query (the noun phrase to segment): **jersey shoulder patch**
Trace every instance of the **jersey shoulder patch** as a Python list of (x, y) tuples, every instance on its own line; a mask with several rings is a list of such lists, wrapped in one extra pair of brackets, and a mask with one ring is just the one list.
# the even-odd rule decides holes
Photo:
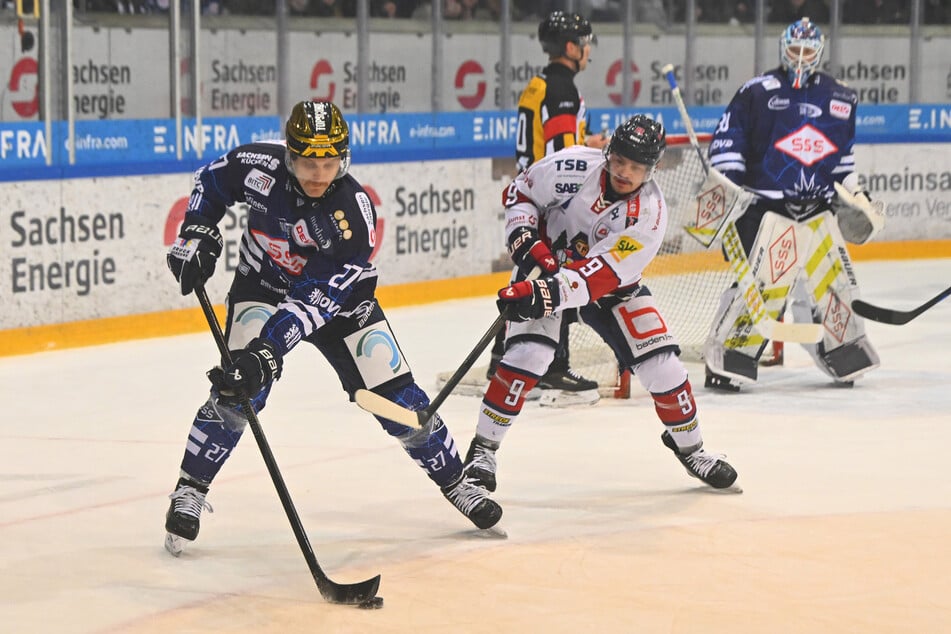
[(753, 88), (759, 86), (765, 91), (771, 91), (778, 90), (781, 86), (780, 80), (771, 74), (756, 76), (749, 80), (741, 87), (740, 92), (744, 92)]

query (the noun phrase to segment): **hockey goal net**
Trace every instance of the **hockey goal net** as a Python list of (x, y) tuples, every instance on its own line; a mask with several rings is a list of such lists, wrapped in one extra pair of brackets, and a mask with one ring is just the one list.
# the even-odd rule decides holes
[[(658, 254), (644, 273), (643, 281), (650, 289), (671, 331), (678, 337), (684, 361), (702, 362), (702, 349), (723, 291), (733, 283), (734, 277), (718, 246), (705, 247), (684, 231), (684, 226), (695, 219), (697, 209), (695, 197), (705, 177), (703, 166), (697, 153), (685, 135), (668, 135), (667, 149), (658, 167), (655, 177), (664, 194), (670, 215), (666, 237)], [(570, 366), (580, 375), (598, 382), (602, 397), (628, 398), (630, 394), (630, 377), (628, 372), (619, 372), (614, 354), (592, 329), (579, 322), (569, 326)], [(487, 364), (472, 369), (460, 383), (457, 393), (481, 395), (486, 385)], [(778, 343), (770, 346), (763, 358), (764, 363), (782, 363), (782, 346)], [(705, 153), (711, 135), (700, 134), (698, 138)], [(440, 386), (452, 372), (439, 374)]]

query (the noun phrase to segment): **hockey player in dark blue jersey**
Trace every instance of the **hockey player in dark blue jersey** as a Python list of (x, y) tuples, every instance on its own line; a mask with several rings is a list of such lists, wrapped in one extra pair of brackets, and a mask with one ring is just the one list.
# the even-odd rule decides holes
[[(304, 101), (295, 105), (287, 122), (284, 143), (254, 143), (240, 146), (197, 171), (193, 190), (179, 235), (168, 254), (168, 264), (185, 295), (211, 276), (223, 244), (217, 226), (229, 206), (239, 202), (248, 204), (248, 221), (241, 240), (238, 266), (227, 298), (226, 339), (232, 352), (233, 364), (209, 371), (212, 387), (209, 398), (198, 411), (188, 436), (180, 474), (166, 518), (166, 548), (174, 555), (180, 554), (185, 542), (196, 539), (209, 486), (237, 444), (247, 423), (235, 394), (248, 393), (256, 410), (263, 409), (273, 382), (281, 376), (283, 357), (303, 340), (316, 347), (334, 368), (344, 389), (351, 395), (362, 387), (418, 411), (430, 402), (415, 380), (375, 295), (378, 272), (369, 259), (376, 242), (376, 211), (366, 191), (348, 171), (350, 163), (349, 129), (339, 109), (333, 103)], [(455, 441), (437, 414), (422, 429), (412, 429), (382, 418), (378, 420), (441, 489), (446, 498), (479, 528), (489, 528), (500, 520), (502, 509), (466, 477)]]
[[(881, 202), (872, 203), (854, 175), (854, 144), (857, 97), (856, 91), (819, 70), (825, 39), (816, 25), (806, 17), (788, 26), (779, 39), (781, 66), (747, 82), (735, 95), (720, 120), (709, 148), (710, 166), (757, 196), (735, 224), (769, 311), (774, 318), (789, 307), (795, 320), (823, 324), (823, 339), (816, 344), (804, 345), (816, 363), (836, 384), (851, 385), (855, 379), (879, 365), (879, 357), (866, 338), (863, 321), (851, 311), (850, 302), (860, 295), (845, 242), (865, 243), (885, 224)], [(735, 285), (723, 293), (704, 351), (708, 388), (738, 391), (741, 384), (756, 381), (758, 361), (768, 342), (756, 332), (745, 301)]]

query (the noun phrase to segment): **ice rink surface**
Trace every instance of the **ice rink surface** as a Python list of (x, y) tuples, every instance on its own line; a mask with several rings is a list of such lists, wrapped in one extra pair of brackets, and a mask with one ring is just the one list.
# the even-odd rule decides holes
[[(689, 477), (660, 440), (661, 427), (649, 396), (634, 382), (632, 399), (578, 409), (545, 409), (529, 404), (499, 450), (499, 500), (507, 540), (481, 538), (372, 418), (348, 402), (322, 358), (307, 346), (287, 357), (284, 374), (260, 419), (321, 566), (338, 582), (355, 582), (382, 572), (383, 610), (367, 611), (324, 603), (313, 583), (250, 431), (214, 483), (198, 540), (177, 560), (162, 550), (164, 516), (193, 414), (207, 394), (204, 373), (217, 359), (211, 335), (199, 334), (0, 359), (5, 414), (0, 425), (0, 631), (14, 633), (412, 632), (417, 634), (539, 632), (738, 633), (950, 632), (951, 624), (951, 300), (903, 326), (867, 325), (883, 365), (850, 389), (834, 388), (799, 348), (787, 346), (785, 367), (763, 368), (759, 384), (733, 396), (702, 389), (702, 366), (689, 364), (708, 450), (725, 453), (738, 471), (743, 495), (716, 493)], [(436, 373), (455, 368), (495, 316), (490, 297), (388, 311), (392, 325), (422, 385), (433, 394)], [(951, 260), (860, 264), (857, 271), (865, 300), (887, 307), (911, 309), (950, 285)], [(479, 400), (454, 395), (441, 411), (463, 452), (474, 430)]]

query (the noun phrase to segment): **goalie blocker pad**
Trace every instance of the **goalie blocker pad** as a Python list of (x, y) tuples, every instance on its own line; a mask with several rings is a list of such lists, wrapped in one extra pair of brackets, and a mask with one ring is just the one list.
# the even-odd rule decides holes
[(836, 214), (836, 220), (843, 237), (849, 242), (855, 244), (864, 244), (881, 231), (885, 223), (884, 203), (880, 201), (871, 201), (866, 193), (862, 191), (851, 193), (846, 186), (836, 182), (834, 185), (837, 196), (833, 203)]
[(695, 198), (696, 204), (695, 219), (684, 227), (685, 231), (707, 248), (720, 236), (728, 222), (735, 222), (747, 209), (755, 197), (753, 193), (745, 190), (735, 184), (714, 168), (710, 169)]

